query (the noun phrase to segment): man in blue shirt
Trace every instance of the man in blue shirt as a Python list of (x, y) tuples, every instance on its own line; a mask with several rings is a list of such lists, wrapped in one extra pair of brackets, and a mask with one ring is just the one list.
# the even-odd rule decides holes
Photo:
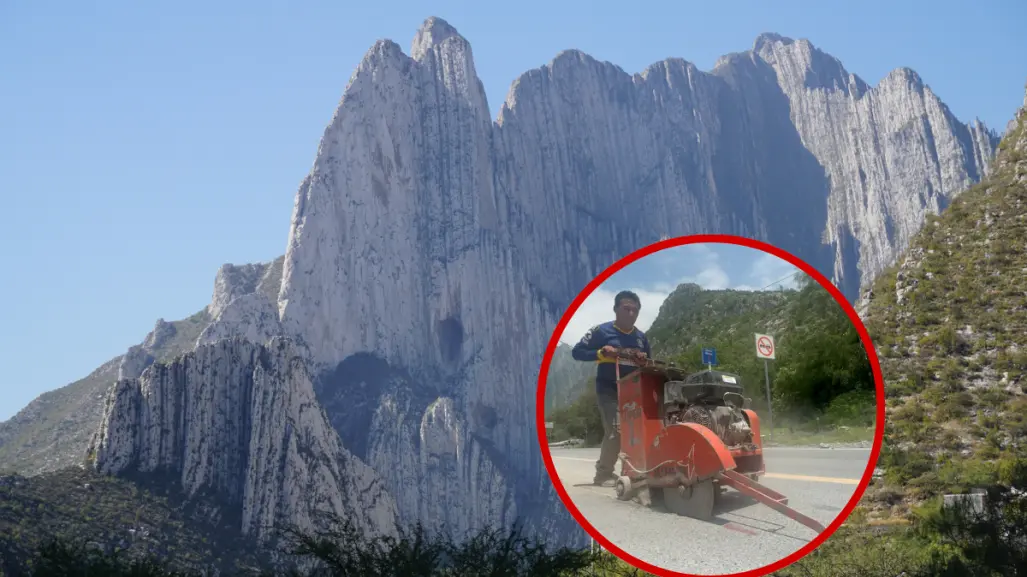
[(617, 360), (617, 351), (634, 355), (640, 362), (651, 355), (648, 341), (644, 333), (635, 327), (640, 308), (640, 300), (637, 294), (630, 291), (622, 291), (615, 296), (614, 303), (615, 320), (592, 327), (572, 349), (572, 356), (576, 361), (598, 362), (595, 387), (604, 433), (604, 438), (596, 465), (596, 474), (593, 481), (597, 486), (616, 478), (614, 467), (620, 451), (620, 434), (616, 422), (618, 411), (618, 392), (616, 378), (616, 367), (620, 364), (620, 374), (622, 378), (635, 370), (637, 366), (625, 359)]

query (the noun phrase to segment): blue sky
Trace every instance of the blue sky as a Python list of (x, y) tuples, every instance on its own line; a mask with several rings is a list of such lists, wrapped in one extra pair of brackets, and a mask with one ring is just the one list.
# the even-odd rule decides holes
[(215, 273), (220, 264), (269, 260), (284, 253), (294, 193), (313, 161), (320, 138), (356, 65), (377, 38), (390, 38), (407, 48), (420, 22), (432, 14), (445, 18), (470, 40), (491, 107), (496, 112), (517, 74), (547, 63), (561, 49), (578, 48), (634, 73), (665, 57), (684, 57), (707, 71), (722, 54), (750, 49), (757, 34), (768, 31), (810, 40), (873, 85), (896, 66), (913, 67), (964, 122), (977, 116), (1001, 130), (1021, 103), (1027, 76), (1026, 2), (1015, 0), (955, 3), (951, 1), (857, 2), (555, 2), (521, 1), (516, 3), (395, 1), (386, 3), (309, 1), (131, 2), (124, 0), (61, 2), (0, 1), (0, 199), (0, 256), (3, 260), (0, 365), (4, 366), (0, 418), (4, 420), (40, 393), (76, 380), (145, 337), (157, 318), (178, 319), (200, 310), (210, 298)]
[(711, 290), (730, 289), (748, 291), (793, 288), (801, 271), (790, 263), (771, 254), (747, 247), (722, 243), (702, 243), (672, 247), (639, 259), (618, 271), (588, 296), (569, 321), (560, 340), (568, 344), (575, 344), (593, 325), (612, 320), (612, 308), (615, 295), (622, 290), (630, 290), (638, 294), (642, 305), (636, 325), (640, 330), (647, 331), (655, 319), (662, 303), (674, 288), (683, 283), (694, 283)]

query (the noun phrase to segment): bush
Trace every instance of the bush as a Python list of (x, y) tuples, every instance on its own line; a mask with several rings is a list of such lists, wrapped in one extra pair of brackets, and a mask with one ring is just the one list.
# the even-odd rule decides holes
[(863, 426), (874, 426), (876, 412), (875, 391), (849, 391), (834, 398), (829, 404), (824, 413), (824, 420), (830, 425)]
[(885, 480), (889, 485), (898, 486), (904, 485), (911, 480), (920, 476), (934, 469), (934, 463), (929, 457), (920, 452), (905, 451), (888, 449), (887, 444), (881, 453), (880, 466), (886, 469)]
[[(493, 577), (605, 575), (610, 577), (647, 575), (600, 549), (595, 551), (566, 548), (551, 550), (542, 542), (525, 537), (518, 528), (508, 532), (486, 529), (457, 544), (429, 533), (418, 525), (396, 537), (369, 537), (361, 533), (349, 519), (336, 518), (332, 520), (333, 529), (320, 533), (305, 532), (293, 527), (280, 528), (281, 554), (296, 561), (295, 568), (284, 571), (265, 571), (262, 576), (285, 575), (296, 577), (346, 577), (369, 576), (394, 577)], [(105, 551), (83, 543), (53, 539), (38, 550), (31, 566), (12, 570), (14, 574), (39, 577), (182, 577), (204, 573), (173, 570), (168, 561), (151, 558), (130, 558), (118, 552)]]
[(129, 558), (120, 551), (105, 551), (80, 541), (66, 541), (54, 538), (42, 545), (37, 552), (31, 571), (32, 577), (92, 577), (96, 576), (117, 577), (175, 577), (188, 575), (169, 568), (165, 562), (152, 557), (142, 558)]
[(590, 381), (582, 394), (570, 405), (554, 411), (546, 419), (554, 423), (553, 440), (558, 441), (570, 439), (583, 439), (588, 446), (596, 446), (602, 441), (603, 433), (602, 423), (597, 401), (594, 384)]
[(1019, 496), (1005, 489), (993, 489), (988, 492), (985, 510), (979, 514), (964, 506), (942, 508), (940, 499), (933, 499), (916, 508), (912, 527), (873, 528), (868, 526), (856, 517), (850, 518), (850, 525), (841, 529), (811, 554), (776, 574), (781, 577), (918, 577), (1027, 577), (1027, 497)]
[(932, 503), (930, 513), (922, 515), (917, 527), (917, 533), (923, 540), (947, 547), (959, 554), (950, 556), (942, 562), (935, 562), (931, 574), (946, 576), (950, 575), (983, 576), (1001, 575), (1013, 577), (1027, 575), (1027, 499), (1001, 487), (988, 490), (985, 510), (977, 514), (964, 505), (942, 509), (937, 502)]

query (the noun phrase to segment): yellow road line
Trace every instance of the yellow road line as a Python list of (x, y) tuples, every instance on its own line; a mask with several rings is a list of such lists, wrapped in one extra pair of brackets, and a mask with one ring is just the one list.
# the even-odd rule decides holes
[[(783, 473), (767, 473), (762, 476), (768, 478), (806, 481), (838, 484), (857, 485), (860, 483), (860, 479), (825, 477), (788, 474)], [(552, 458), (556, 459), (587, 462), (594, 463), (596, 459), (588, 459), (553, 455)]]
[(798, 475), (779, 473), (767, 473), (762, 476), (770, 478), (796, 480), (816, 482), (856, 485), (860, 484), (860, 479), (826, 477)]

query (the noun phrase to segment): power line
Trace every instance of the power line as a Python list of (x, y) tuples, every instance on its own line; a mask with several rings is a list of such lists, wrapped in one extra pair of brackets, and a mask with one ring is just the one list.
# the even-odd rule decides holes
[(802, 273), (804, 271), (798, 270), (767, 285), (758, 290), (762, 291), (774, 285), (779, 283), (784, 280), (795, 277), (798, 274)]

